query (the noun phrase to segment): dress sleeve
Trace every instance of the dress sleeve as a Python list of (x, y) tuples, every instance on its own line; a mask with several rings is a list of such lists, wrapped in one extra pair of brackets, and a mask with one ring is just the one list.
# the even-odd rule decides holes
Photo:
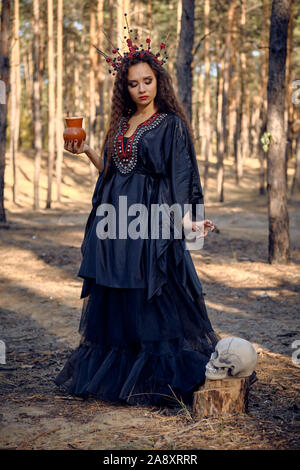
[(98, 170), (98, 176), (93, 193), (92, 198), (92, 208), (86, 223), (83, 240), (81, 246), (81, 252), (83, 256), (84, 254), (88, 240), (90, 228), (91, 228), (93, 221), (95, 217), (97, 208), (101, 200), (101, 194), (103, 179), (104, 172), (107, 156), (107, 142), (104, 149), (104, 169), (100, 172)]
[(171, 145), (170, 166), (169, 168), (171, 183), (172, 198), (174, 202), (180, 204), (183, 217), (186, 213), (189, 207), (184, 207), (185, 204), (192, 204), (192, 216), (193, 220), (204, 220), (204, 200), (197, 161), (194, 147), (191, 136), (185, 123), (179, 116), (176, 116)]

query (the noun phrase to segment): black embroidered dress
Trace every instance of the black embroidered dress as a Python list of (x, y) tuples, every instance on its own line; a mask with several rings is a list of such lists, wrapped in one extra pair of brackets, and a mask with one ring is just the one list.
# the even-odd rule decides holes
[[(114, 151), (107, 178), (103, 181), (103, 172), (99, 173), (92, 200), (92, 209), (87, 222), (81, 249), (82, 260), (78, 275), (83, 278), (82, 292), (83, 304), (79, 330), (82, 339), (54, 381), (58, 386), (69, 381), (68, 390), (70, 394), (85, 397), (91, 395), (107, 401), (146, 405), (174, 404), (174, 395), (191, 404), (194, 391), (205, 381), (205, 367), (218, 339), (208, 318), (201, 286), (190, 253), (186, 248), (184, 235), (180, 239), (174, 236), (176, 229), (171, 219), (170, 237), (151, 237), (152, 205), (179, 204), (184, 214), (184, 204), (203, 204), (203, 196), (194, 148), (184, 121), (175, 114), (157, 112), (137, 127), (132, 136), (125, 138), (129, 118), (122, 116), (114, 143)], [(147, 209), (148, 225), (147, 236), (135, 238), (120, 235), (120, 220), (125, 220), (128, 228), (137, 216), (136, 212), (131, 213), (129, 209), (134, 204), (142, 204)], [(107, 215), (104, 204), (109, 204), (115, 208), (114, 220), (116, 237), (99, 238), (99, 225)], [(107, 156), (105, 148), (104, 162)]]

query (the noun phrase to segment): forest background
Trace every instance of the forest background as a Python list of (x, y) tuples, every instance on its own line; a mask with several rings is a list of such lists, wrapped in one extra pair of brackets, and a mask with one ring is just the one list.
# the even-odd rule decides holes
[[(179, 1), (121, 0), (67, 1), (59, 0), (2, 0), (1, 5), (0, 71), (0, 193), (1, 339), (6, 343), (6, 364), (1, 366), (2, 428), (0, 439), (2, 447), (8, 448), (181, 449), (299, 448), (299, 361), (296, 348), (299, 344), (300, 180), (300, 3), (293, 0), (189, 0)], [(206, 295), (206, 303), (212, 324), (221, 336), (240, 336), (254, 343), (259, 355), (257, 374), (259, 379), (250, 395), (249, 414), (237, 417), (213, 418), (195, 422), (186, 407), (177, 416), (168, 416), (165, 410), (130, 410), (99, 402), (80, 403), (59, 393), (53, 383), (54, 377), (78, 341), (81, 281), (77, 277), (84, 226), (91, 207), (91, 198), (98, 173), (86, 155), (73, 155), (63, 150), (64, 118), (68, 115), (83, 115), (88, 145), (99, 153), (108, 124), (113, 81), (103, 57), (97, 53), (94, 44), (111, 55), (112, 44), (121, 48), (126, 45), (122, 33), (126, 11), (130, 25), (142, 45), (149, 36), (153, 50), (158, 52), (161, 41), (167, 44), (168, 61), (165, 65), (173, 79), (175, 89), (192, 122), (200, 175), (205, 197), (206, 215), (215, 223), (216, 231), (208, 236), (201, 252), (191, 254)]]

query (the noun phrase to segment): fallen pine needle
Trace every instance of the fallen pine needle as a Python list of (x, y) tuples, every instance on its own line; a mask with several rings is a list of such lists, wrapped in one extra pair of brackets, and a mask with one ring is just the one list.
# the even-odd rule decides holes
[(54, 398), (57, 400), (72, 400), (83, 401), (83, 398), (79, 397), (67, 397), (55, 396)]
[(52, 430), (46, 431), (27, 441), (23, 442), (19, 448), (21, 450), (25, 448), (28, 444), (30, 444), (35, 441), (41, 437), (42, 437), (48, 434), (53, 433), (61, 429), (61, 427), (53, 429)]

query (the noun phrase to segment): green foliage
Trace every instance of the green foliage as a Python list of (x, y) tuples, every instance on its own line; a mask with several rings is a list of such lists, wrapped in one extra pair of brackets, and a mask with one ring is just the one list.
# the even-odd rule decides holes
[(263, 150), (264, 152), (268, 152), (269, 147), (271, 143), (272, 137), (272, 135), (268, 132), (264, 132), (264, 133), (261, 138), (260, 141), (262, 145)]

